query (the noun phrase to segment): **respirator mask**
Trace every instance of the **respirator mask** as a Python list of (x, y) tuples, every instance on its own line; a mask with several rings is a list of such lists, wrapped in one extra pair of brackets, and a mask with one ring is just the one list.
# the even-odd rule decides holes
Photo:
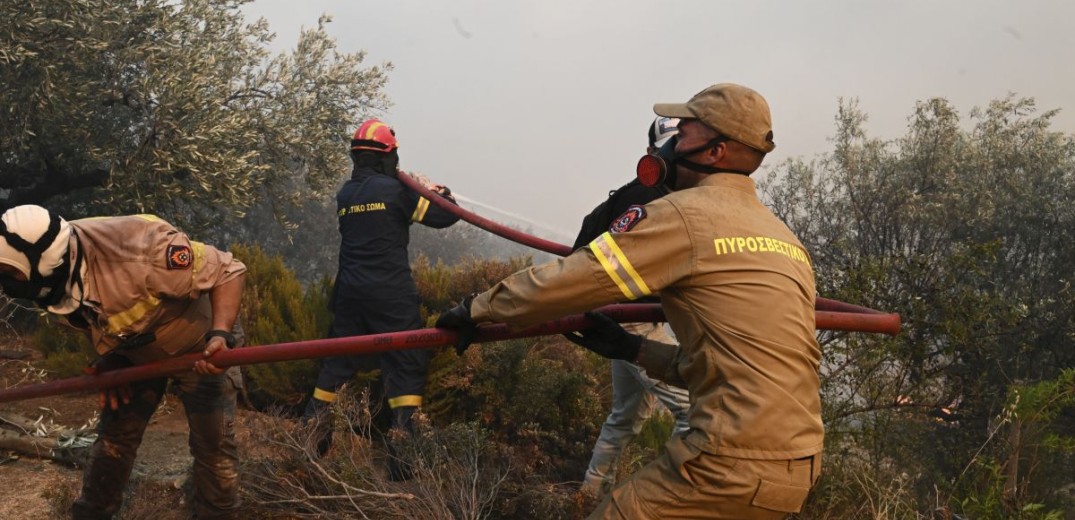
[(682, 166), (696, 172), (707, 174), (725, 172), (730, 170), (717, 168), (700, 164), (687, 160), (686, 157), (715, 146), (729, 139), (724, 136), (718, 136), (697, 147), (676, 153), (675, 149), (678, 142), (678, 135), (670, 137), (654, 154), (647, 154), (640, 159), (636, 167), (636, 176), (641, 184), (648, 187), (657, 187), (664, 186), (671, 190), (675, 190), (677, 166)]
[[(59, 303), (66, 294), (66, 284), (68, 277), (67, 272), (57, 272), (52, 275), (24, 281), (6, 277), (0, 277), (0, 286), (5, 294), (12, 298), (29, 300), (34, 301), (38, 307), (43, 308)], [(58, 269), (67, 269), (68, 265), (66, 261), (60, 265)]]

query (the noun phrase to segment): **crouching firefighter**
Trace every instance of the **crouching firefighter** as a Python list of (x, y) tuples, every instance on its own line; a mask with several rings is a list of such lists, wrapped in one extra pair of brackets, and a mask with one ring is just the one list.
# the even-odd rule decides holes
[[(438, 207), (398, 181), (398, 143), (394, 130), (379, 120), (370, 119), (357, 128), (351, 143), (352, 174), (337, 194), (337, 211), (340, 236), (339, 264), (331, 301), (333, 321), (328, 335), (334, 338), (421, 329), (417, 289), (410, 270), (408, 252), (410, 224), (417, 223), (434, 228), (445, 228), (455, 223), (458, 217)], [(332, 430), (328, 405), (336, 400), (337, 392), (359, 372), (380, 367), (381, 391), (391, 412), (390, 428), (413, 432), (412, 415), (422, 403), (430, 352), (426, 350), (404, 350), (371, 355), (327, 358), (323, 361), (314, 391), (304, 413), (304, 421), (318, 420), (314, 439), (318, 455), (323, 456), (331, 445)], [(433, 184), (430, 189), (454, 203), (449, 188)], [(406, 478), (406, 471), (398, 464), (390, 464), (391, 477)]]
[[(165, 221), (149, 215), (127, 216), (67, 221), (40, 206), (24, 205), (7, 210), (0, 218), (0, 284), (7, 296), (29, 300), (85, 333), (100, 357), (86, 373), (103, 372), (197, 352), (204, 354), (191, 371), (169, 377), (183, 404), (190, 430), (189, 445), (193, 459), (194, 514), (200, 519), (239, 519), (238, 457), (233, 428), (237, 391), (241, 383), (238, 368), (220, 369), (204, 358), (236, 345), (242, 338), (236, 323), (247, 268), (230, 254), (192, 240)], [(159, 378), (108, 389), (102, 392), (100, 420), (79, 496), (71, 508), (75, 519), (108, 519), (118, 511), (145, 430), (165, 391), (169, 378)]]

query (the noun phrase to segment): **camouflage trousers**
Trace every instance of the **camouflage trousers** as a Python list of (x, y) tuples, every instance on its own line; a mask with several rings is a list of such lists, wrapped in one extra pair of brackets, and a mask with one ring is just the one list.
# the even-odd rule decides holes
[[(194, 461), (192, 476), (194, 488), (194, 511), (198, 519), (225, 519), (238, 518), (239, 498), (238, 455), (234, 435), (234, 423), (237, 389), (242, 383), (237, 367), (232, 367), (227, 373), (217, 376), (200, 375), (192, 371), (173, 376), (172, 380), (184, 406), (190, 430), (189, 445)], [(120, 508), (138, 449), (149, 421), (163, 397), (168, 379), (161, 378), (131, 383), (131, 401), (116, 411), (106, 408), (102, 410), (97, 439), (91, 451), (90, 462), (84, 473), (81, 494), (72, 507), (73, 519), (110, 519)]]

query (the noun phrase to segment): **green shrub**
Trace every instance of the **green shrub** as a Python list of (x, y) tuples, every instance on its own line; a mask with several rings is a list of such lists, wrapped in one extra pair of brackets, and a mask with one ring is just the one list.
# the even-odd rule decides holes
[[(292, 271), (285, 266), (281, 257), (268, 255), (257, 246), (233, 245), (231, 251), (247, 265), (246, 285), (243, 296), (241, 319), (249, 346), (316, 339), (324, 337), (330, 320), (327, 304), (332, 282), (325, 278), (304, 290)], [(272, 405), (296, 406), (307, 396), (315, 383), (319, 362), (313, 358), (288, 362), (244, 366), (243, 371), (246, 379), (249, 399), (259, 408)]]
[(31, 338), (32, 346), (46, 357), (40, 365), (54, 377), (63, 378), (76, 376), (81, 374), (83, 369), (95, 360), (97, 356), (85, 334), (57, 322), (63, 318), (41, 316), (39, 325)]
[(640, 431), (624, 448), (615, 464), (615, 482), (622, 482), (629, 476), (640, 469), (658, 456), (662, 454), (675, 426), (675, 418), (663, 408), (659, 408), (651, 417), (644, 422)]
[[(583, 473), (601, 421), (607, 411), (607, 362), (558, 337), (530, 338), (472, 346), (462, 359), (450, 348), (440, 349), (431, 363), (424, 408), (437, 425), (478, 420), (499, 441), (516, 447), (524, 473), (540, 473), (559, 480), (578, 480)], [(485, 289), (529, 264), (528, 257), (505, 261), (474, 259), (449, 266), (418, 257), (412, 266), (423, 305), (424, 318), (430, 326), (438, 313), (449, 308), (465, 295)]]
[(439, 423), (479, 420), (500, 441), (515, 447), (520, 453), (525, 472), (547, 474), (558, 480), (579, 479), (585, 469), (605, 408), (594, 373), (598, 371), (590, 354), (561, 339), (536, 338), (507, 341), (473, 346), (461, 362), (432, 374), (427, 392), (427, 412)]
[(530, 257), (513, 258), (506, 261), (482, 259), (469, 259), (450, 266), (438, 261), (433, 265), (425, 255), (418, 255), (412, 263), (412, 271), (421, 301), (422, 318), (430, 327), (438, 314), (453, 306), (464, 297), (472, 293), (484, 291), (507, 276), (530, 265)]
[(1063, 518), (1063, 510), (1073, 507), (1071, 496), (1055, 489), (1055, 483), (1072, 483), (1072, 464), (1075, 460), (1075, 436), (1065, 426), (1062, 419), (1075, 411), (1075, 368), (1063, 369), (1057, 378), (1030, 383), (1018, 382), (1009, 387), (1005, 411), (998, 419), (993, 440), (982, 447), (980, 457), (975, 457), (955, 484), (953, 507), (974, 518), (991, 519), (1010, 518), (1056, 520)]

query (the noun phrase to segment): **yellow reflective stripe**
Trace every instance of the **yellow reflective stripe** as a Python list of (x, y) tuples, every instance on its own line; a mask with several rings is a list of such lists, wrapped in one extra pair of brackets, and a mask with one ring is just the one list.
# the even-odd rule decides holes
[[(143, 220), (154, 222), (165, 222), (161, 218), (151, 214), (135, 214), (131, 217), (139, 218)], [(102, 220), (112, 218), (116, 218), (112, 216), (93, 216), (91, 217), (86, 217), (78, 220), (88, 221), (95, 220)]]
[(125, 311), (114, 315), (108, 318), (108, 330), (114, 333), (118, 333), (123, 331), (157, 308), (160, 303), (159, 299), (151, 295), (146, 299), (139, 302)]
[(430, 204), (429, 200), (423, 197), (420, 197), (417, 205), (411, 219), (412, 222), (422, 222)]
[(373, 140), (373, 136), (377, 129), (381, 127), (386, 126), (382, 123), (376, 122), (367, 127), (366, 133), (363, 137), (364, 140)]
[(319, 388), (315, 388), (313, 394), (313, 398), (320, 401), (327, 402), (335, 402), (337, 398), (337, 394), (333, 392), (326, 391)]
[(418, 395), (401, 395), (387, 400), (391, 409), (403, 407), (417, 407), (422, 405), (422, 396)]
[(644, 297), (652, 294), (646, 283), (638, 273), (614, 240), (609, 232), (606, 232), (608, 243), (615, 255), (620, 261), (623, 268), (634, 283), (641, 292)]
[(624, 296), (631, 300), (650, 295), (651, 291), (620, 249), (609, 232), (606, 232), (589, 244), (591, 249), (606, 272), (620, 289)]
[(197, 241), (190, 241), (193, 257), (193, 267), (192, 274), (200, 271), (205, 266), (206, 262), (205, 252), (206, 248), (205, 244)]

